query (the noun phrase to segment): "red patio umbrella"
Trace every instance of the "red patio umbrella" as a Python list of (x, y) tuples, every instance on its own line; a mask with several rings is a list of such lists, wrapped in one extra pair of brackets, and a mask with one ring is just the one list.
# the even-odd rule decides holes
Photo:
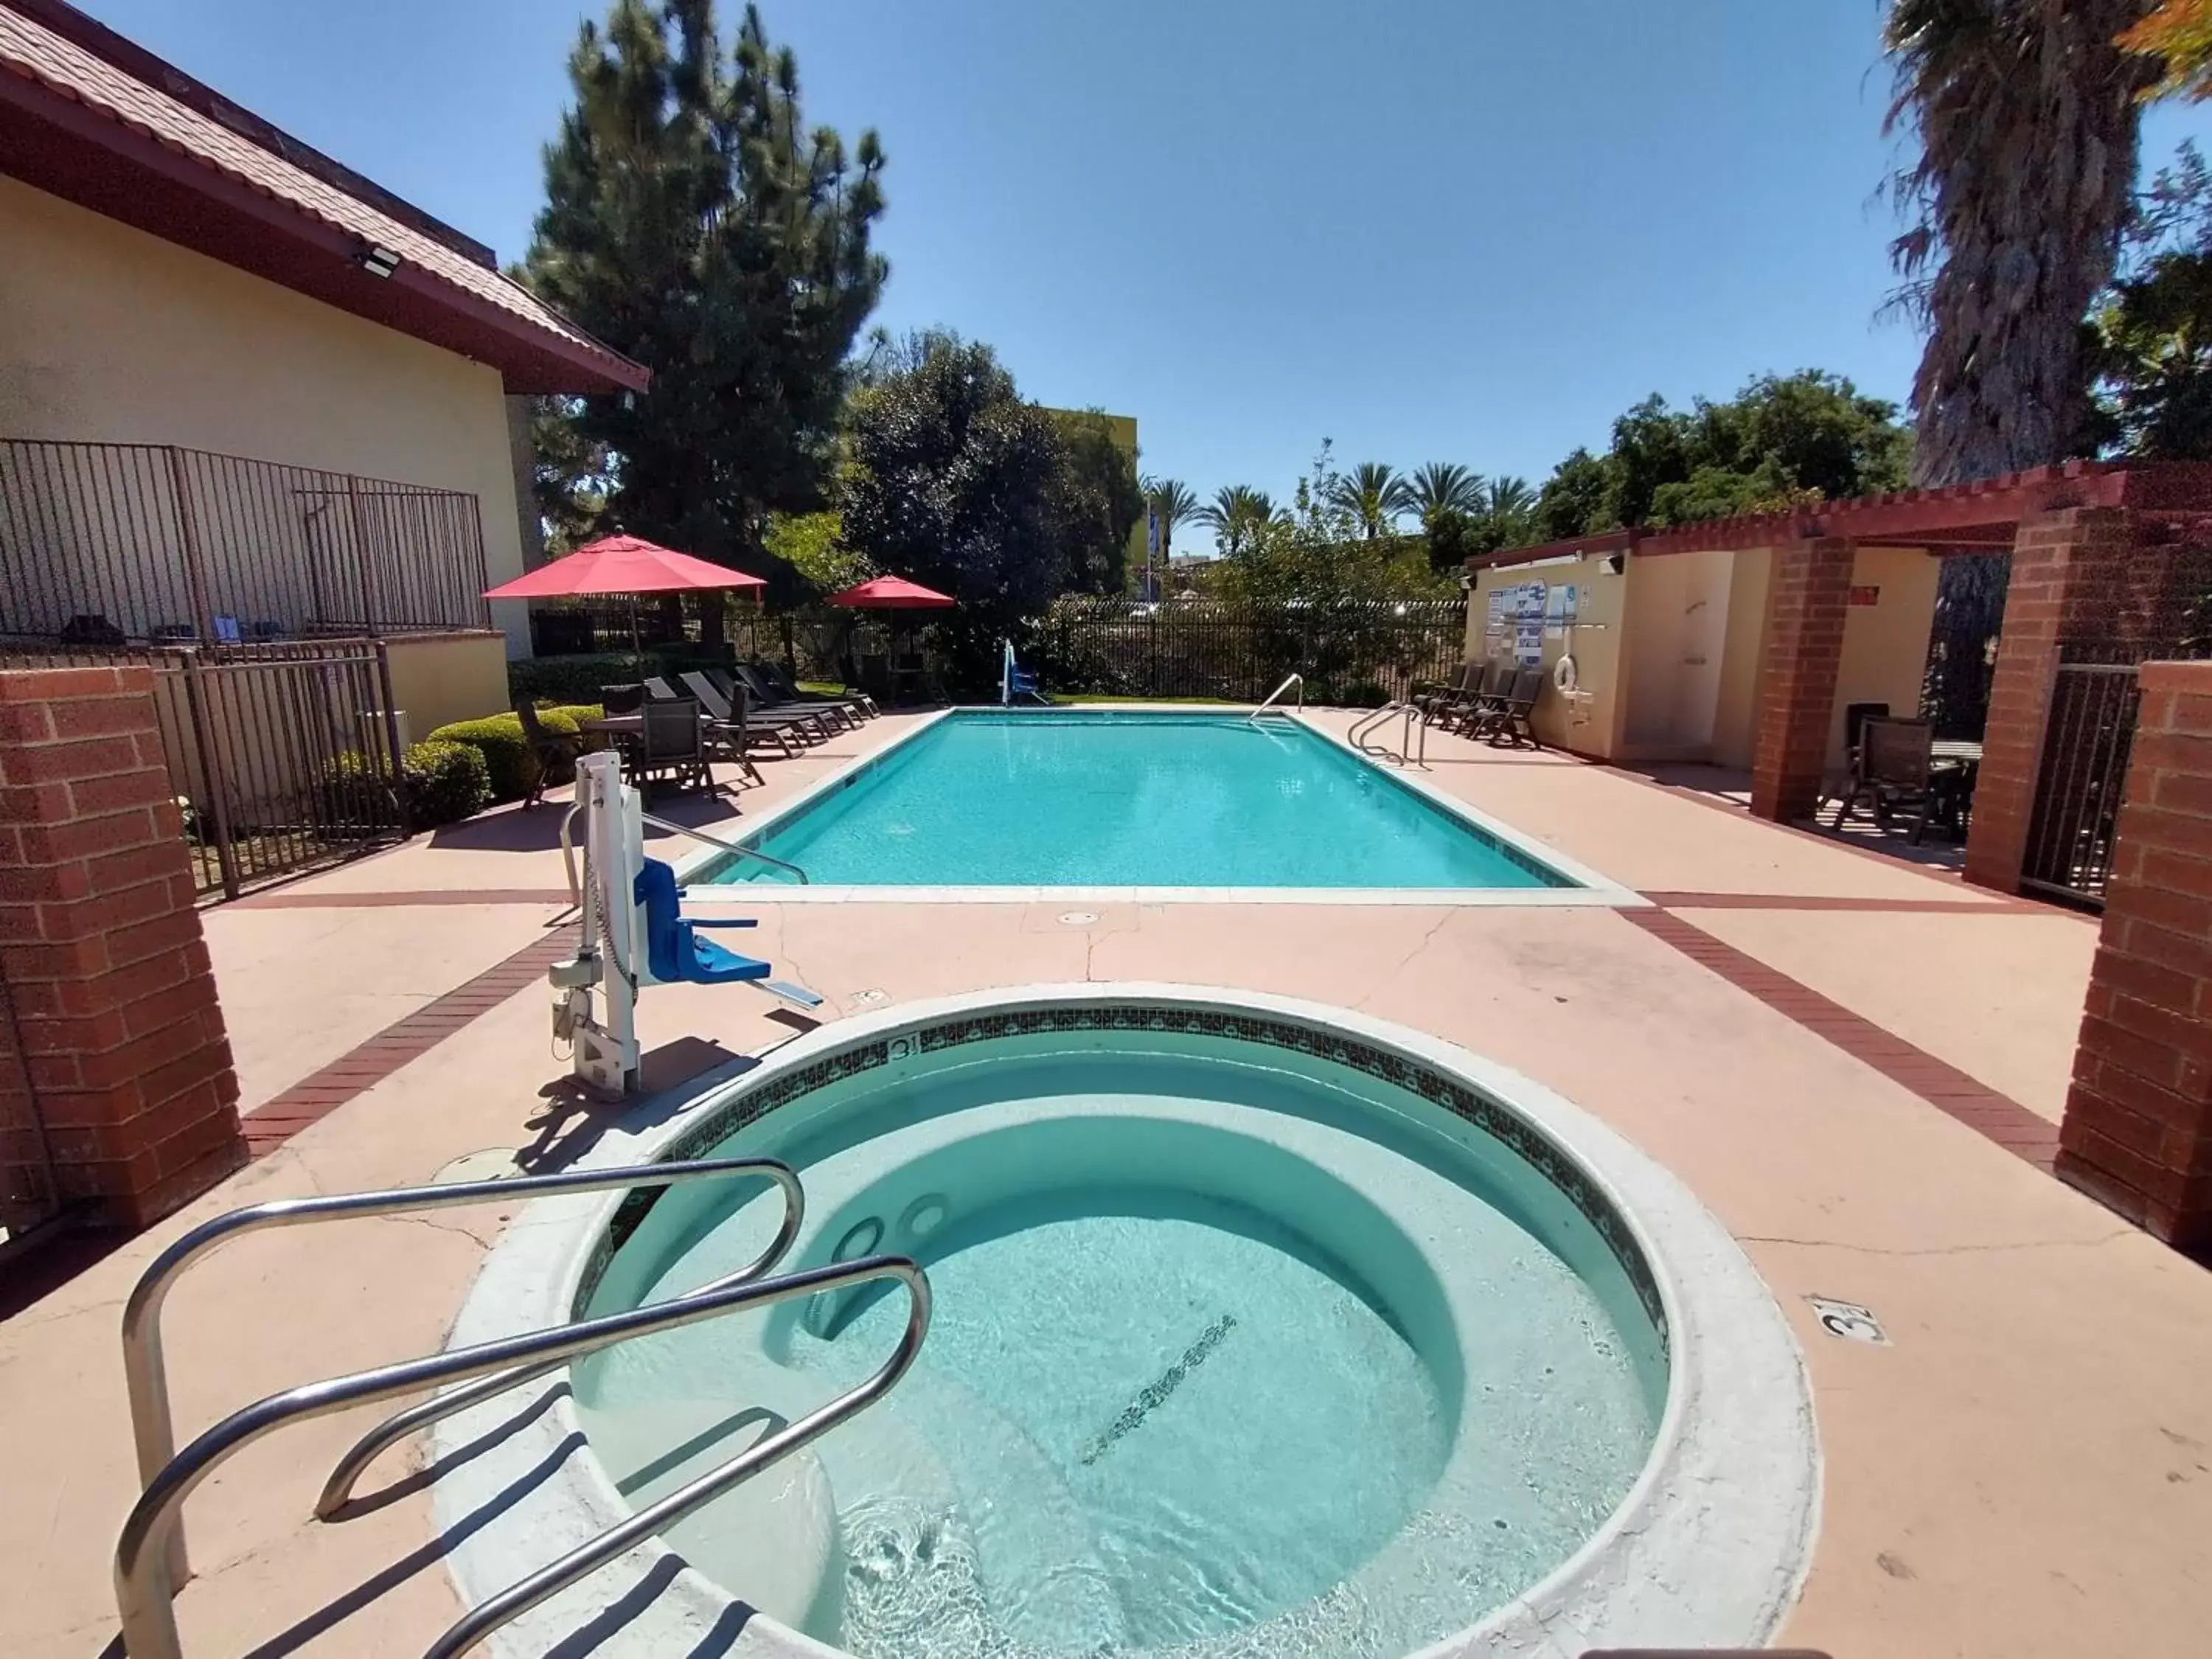
[(486, 599), (520, 599), (606, 595), (628, 595), (634, 654), (641, 659), (635, 597), (641, 592), (765, 587), (764, 579), (709, 562), (631, 536), (619, 535), (595, 541), (483, 593)]
[(828, 603), (856, 608), (898, 609), (944, 608), (956, 606), (956, 599), (897, 576), (881, 576), (854, 586), (830, 597)]

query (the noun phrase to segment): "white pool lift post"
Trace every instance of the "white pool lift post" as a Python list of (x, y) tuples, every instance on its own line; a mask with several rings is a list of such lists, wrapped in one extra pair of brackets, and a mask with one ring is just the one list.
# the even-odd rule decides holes
[[(547, 977), (557, 994), (552, 1008), (555, 1039), (572, 1045), (572, 1074), (579, 1080), (609, 1095), (635, 1095), (641, 1087), (641, 1052), (635, 1017), (640, 992), (659, 981), (652, 971), (645, 906), (638, 900), (638, 879), (645, 863), (643, 833), (646, 823), (776, 866), (804, 884), (805, 872), (741, 845), (646, 814), (638, 791), (622, 781), (619, 754), (610, 750), (585, 755), (576, 761), (573, 817), (581, 817), (585, 828), (581, 869), (573, 878), (579, 915), (579, 943), (575, 954), (552, 965)], [(805, 1011), (820, 1007), (823, 997), (794, 982), (758, 978), (744, 981)]]

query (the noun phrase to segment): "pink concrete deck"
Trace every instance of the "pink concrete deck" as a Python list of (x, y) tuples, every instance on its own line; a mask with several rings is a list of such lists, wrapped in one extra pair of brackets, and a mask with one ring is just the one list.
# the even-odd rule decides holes
[[(1854, 1655), (2200, 1656), (2211, 1620), (2212, 1278), (2050, 1178), (2034, 1156), (2059, 1103), (2094, 929), (2079, 917), (1993, 899), (1946, 878), (1753, 821), (1728, 807), (1604, 769), (1435, 738), (1437, 784), (1665, 904), (1656, 918), (1596, 909), (1106, 906), (1093, 926), (1063, 926), (1058, 905), (758, 905), (760, 950), (848, 1011), (867, 990), (896, 1000), (1039, 981), (1145, 979), (1257, 988), (1369, 1010), (1486, 1052), (1581, 1101), (1672, 1166), (1743, 1241), (1799, 1332), (1811, 1369), (1827, 1467), (1822, 1533), (1790, 1641)], [(118, 1300), (154, 1251), (196, 1218), (261, 1196), (421, 1181), (465, 1152), (524, 1147), (533, 1164), (574, 1155), (604, 1121), (566, 1096), (546, 1046), (545, 998), (535, 990), (491, 1001), (388, 1075), (362, 1068), (356, 1091), (204, 1200), (0, 1327), (0, 1483), (16, 1500), (0, 1510), (0, 1652), (84, 1659), (113, 1632), (107, 1557), (133, 1490), (114, 1331)], [(537, 939), (562, 882), (550, 813), (502, 813), (207, 918), (251, 1103), (283, 1099), (387, 1020), (406, 1018)], [(179, 1600), (188, 1647), (234, 1654), (289, 1631), (282, 1651), (384, 1654), (416, 1650), (455, 1613), (422, 1494), (391, 1458), (396, 1499), (339, 1528), (303, 1526), (319, 1475), (362, 1423), (340, 1418), (300, 1427), (234, 1462), (188, 1506), (199, 1577)], [(173, 1298), (170, 1358), (185, 1431), (280, 1384), (435, 1346), (502, 1214), (491, 1211), (251, 1239), (213, 1259)], [(655, 989), (645, 1006), (648, 1044), (697, 1037), (742, 1052), (787, 1036), (765, 999), (686, 987)], [(1802, 1300), (1814, 1291), (1874, 1307), (1895, 1346), (1861, 1347), (1819, 1332)], [(741, 798), (749, 813), (841, 762), (820, 754), (769, 767), (769, 787)], [(888, 742), (903, 722), (892, 716), (831, 747), (848, 756)]]

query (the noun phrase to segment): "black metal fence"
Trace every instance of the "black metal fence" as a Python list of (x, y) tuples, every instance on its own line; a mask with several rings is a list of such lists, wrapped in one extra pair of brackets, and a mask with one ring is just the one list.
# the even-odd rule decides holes
[(175, 447), (0, 439), (0, 643), (17, 648), (116, 649), (190, 643), (222, 647), (487, 627), (485, 558), (476, 495)]
[(2056, 670), (2034, 808), (2021, 880), (2025, 888), (2085, 904), (2101, 905), (2112, 866), (2116, 829), (2141, 702), (2136, 664), (2067, 661)]
[(1304, 676), (1308, 702), (1374, 706), (1405, 696), (1415, 682), (1447, 679), (1466, 653), (1465, 599), (1253, 607), (1206, 601), (1145, 602), (1082, 597), (1060, 601), (1043, 621), (1033, 648), (1046, 686), (1054, 692), (1259, 702), (1293, 671)]

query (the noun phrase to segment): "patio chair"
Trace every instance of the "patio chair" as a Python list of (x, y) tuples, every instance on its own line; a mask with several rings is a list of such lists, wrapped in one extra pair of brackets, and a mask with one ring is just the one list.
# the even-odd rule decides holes
[(1869, 720), (1890, 718), (1890, 705), (1883, 701), (1847, 703), (1844, 711), (1845, 735), (1845, 762), (1840, 774), (1832, 770), (1824, 773), (1819, 798), (1814, 812), (1816, 820), (1830, 801), (1850, 789), (1857, 775), (1864, 727)]
[(1425, 722), (1433, 724), (1440, 710), (1470, 688), (1480, 688), (1486, 669), (1480, 661), (1471, 660), (1463, 664), (1457, 672), (1444, 682), (1425, 682), (1415, 684), (1410, 700), (1419, 711)]
[(1461, 690), (1441, 704), (1435, 723), (1462, 734), (1472, 736), (1486, 716), (1498, 711), (1512, 683), (1515, 670), (1510, 663), (1494, 663), (1486, 666), (1477, 678), (1469, 681)]
[(635, 714), (643, 707), (647, 696), (647, 687), (641, 684), (630, 684), (601, 685), (599, 692), (600, 703), (604, 715), (613, 716)]
[(710, 739), (728, 747), (731, 757), (757, 781), (765, 781), (750, 760), (750, 750), (755, 741), (775, 747), (785, 758), (796, 757), (804, 751), (793, 738), (799, 734), (796, 722), (758, 714), (749, 708), (744, 689), (740, 686), (726, 696), (708, 673), (693, 670), (681, 676), (686, 687), (696, 695), (710, 718)]
[(714, 787), (705, 745), (699, 703), (688, 698), (672, 700), (650, 699), (641, 711), (644, 727), (641, 742), (627, 752), (634, 782), (649, 805), (653, 782), (665, 780), (680, 787)]
[(804, 714), (822, 727), (823, 738), (847, 729), (860, 730), (860, 707), (848, 699), (829, 699), (825, 696), (786, 696), (768, 682), (768, 677), (752, 664), (732, 665), (732, 689), (742, 685), (752, 698), (752, 706), (766, 714)]
[(515, 700), (514, 708), (521, 726), (524, 738), (536, 766), (523, 803), (526, 811), (540, 805), (545, 787), (557, 771), (570, 772), (584, 744), (583, 734), (556, 732), (544, 726), (533, 701), (526, 697)]
[(1840, 830), (1862, 799), (1869, 802), (1877, 827), (1887, 831), (1893, 813), (1911, 814), (1911, 844), (1921, 844), (1938, 794), (1932, 762), (1932, 729), (1926, 721), (1870, 719), (1863, 726), (1861, 754), (1851, 783), (1838, 810), (1834, 827)]
[(1486, 738), (1494, 744), (1502, 740), (1512, 746), (1540, 746), (1533, 730), (1531, 716), (1547, 676), (1541, 667), (1519, 669), (1514, 672), (1507, 690), (1483, 708), (1466, 728), (1468, 736)]

